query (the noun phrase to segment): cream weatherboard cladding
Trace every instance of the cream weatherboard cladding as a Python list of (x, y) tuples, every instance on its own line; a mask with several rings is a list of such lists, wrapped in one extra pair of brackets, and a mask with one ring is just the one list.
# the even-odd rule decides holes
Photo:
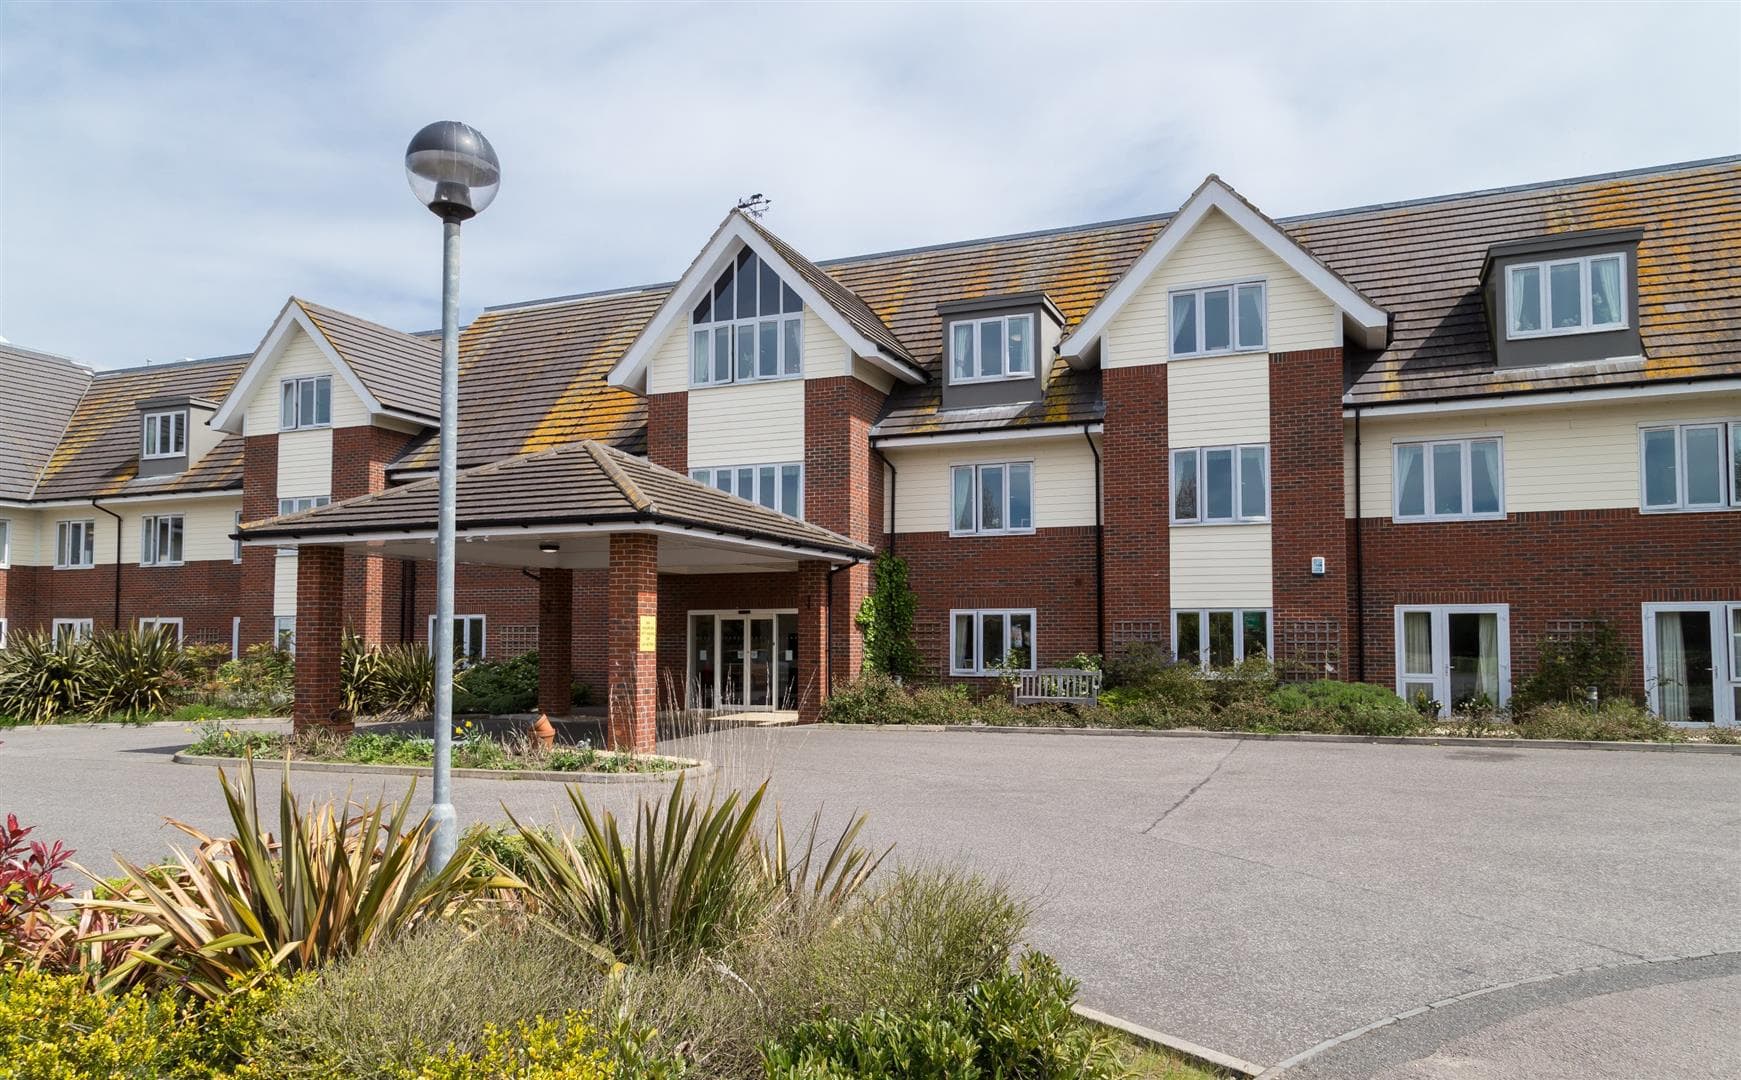
[(804, 380), (797, 379), (748, 383), (696, 389), (688, 394), (688, 464), (690, 468), (804, 460), (805, 402)]
[(296, 615), (298, 559), (294, 554), (276, 556), (274, 568), (274, 584), (273, 613), (274, 617), (292, 617)]
[[(99, 500), (99, 504), (121, 516), (120, 558), (123, 565), (138, 565), (141, 553), (142, 523), (145, 516), (179, 515), (183, 517), (183, 562), (233, 559), (234, 546), (229, 537), (241, 499), (239, 494), (187, 499), (167, 499), (121, 503)], [(116, 559), (116, 522), (108, 514), (88, 506), (53, 507), (35, 511), (7, 510), (0, 512), (10, 523), (11, 566), (53, 566), (55, 558), (56, 523), (63, 520), (92, 521), (94, 566), (113, 565)]]
[(1212, 209), (1109, 324), (1103, 338), (1101, 363), (1104, 368), (1168, 361), (1168, 294), (1171, 289), (1258, 280), (1266, 282), (1267, 353), (1339, 346), (1342, 341), (1340, 314), (1329, 299), (1221, 212)]
[[(1503, 503), (1507, 513), (1639, 507), (1639, 425), (1652, 423), (1741, 418), (1741, 394), (1705, 394), (1674, 398), (1649, 398), (1609, 403), (1545, 408), (1512, 407), (1478, 411), (1361, 418), (1361, 516), (1388, 519), (1393, 513), (1392, 474), (1395, 442), (1437, 438), (1499, 435), (1502, 441)], [(1346, 455), (1346, 481), (1351, 511), (1353, 495), (1352, 436), (1350, 424)]]
[(1036, 529), (1091, 526), (1096, 524), (1094, 456), (1083, 436), (1079, 434), (1067, 438), (1017, 439), (956, 444), (952, 446), (889, 448), (882, 451), (897, 468), (894, 531), (903, 533), (946, 532), (950, 529), (950, 468), (955, 465), (1031, 460), (1034, 464), (1034, 525)]
[(280, 383), (285, 378), (304, 375), (332, 375), (331, 427), (366, 425), (370, 422), (367, 409), (316, 342), (298, 325), (288, 331), (275, 359), (262, 374), (245, 412), (245, 434), (261, 435), (279, 432)]
[(329, 428), (281, 432), (278, 438), (278, 455), (276, 495), (279, 499), (330, 494), (333, 462), (333, 431)]
[(1269, 442), (1269, 386), (1270, 364), (1266, 353), (1175, 360), (1168, 364), (1168, 443), (1175, 448)]
[(1250, 525), (1175, 526), (1170, 529), (1170, 603), (1173, 608), (1270, 608), (1273, 600), (1272, 576), (1271, 525)]

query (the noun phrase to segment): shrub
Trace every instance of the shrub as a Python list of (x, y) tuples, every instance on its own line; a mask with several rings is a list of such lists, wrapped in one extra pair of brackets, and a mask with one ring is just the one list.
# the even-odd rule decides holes
[(883, 552), (873, 562), (871, 590), (864, 599), (856, 616), (856, 622), (863, 634), (865, 652), (863, 669), (893, 676), (910, 676), (921, 670), (921, 656), (913, 640), (913, 624), (918, 600), (909, 586), (907, 565), (904, 559), (890, 552)]
[(144, 980), (168, 980), (210, 1000), (276, 973), (301, 971), (405, 932), (461, 906), (481, 884), (464, 878), (470, 859), (462, 852), (439, 874), (429, 872), (431, 834), (422, 819), (405, 828), (416, 784), (396, 806), (346, 804), (340, 812), (330, 802), (304, 812), (292, 794), (287, 769), (280, 793), (279, 822), (283, 835), (275, 840), (259, 821), (251, 759), (232, 788), (220, 769), (220, 781), (236, 836), (215, 839), (184, 823), (171, 822), (199, 843), (192, 856), (178, 851), (170, 874), (148, 871), (117, 857), (127, 879), (119, 897), (85, 898), (81, 906), (131, 920), (102, 938), (147, 941), (103, 976), (100, 987), (106, 990)]
[(377, 652), (376, 680), (369, 701), (369, 709), (373, 714), (416, 719), (432, 714), (434, 695), (434, 660), (427, 649), (415, 644), (406, 643), (380, 647)]
[(241, 658), (218, 665), (214, 680), (215, 701), (219, 704), (244, 710), (255, 715), (275, 716), (286, 714), (294, 698), (294, 659), (291, 654), (270, 644), (260, 643), (249, 647)]
[(1271, 694), (1269, 700), (1278, 714), (1278, 721), (1284, 729), (1375, 736), (1397, 736), (1417, 733), (1427, 726), (1426, 719), (1396, 694), (1380, 686), (1331, 680), (1319, 680), (1314, 682), (1280, 687)]
[(636, 1031), (620, 1020), (614, 1029), (601, 1032), (593, 1027), (588, 1013), (571, 1012), (559, 1018), (541, 1017), (504, 1028), (491, 1023), (484, 1028), (482, 1046), (476, 1051), (462, 1051), (452, 1047), (439, 1056), (429, 1058), (408, 1074), (416, 1080), (610, 1080), (620, 1074), (650, 1080), (683, 1075), (683, 1062), (677, 1057), (662, 1059), (648, 1056), (642, 1048), (653, 1038), (653, 1031)]
[(9, 637), (6, 648), (0, 651), (0, 713), (28, 723), (47, 724), (83, 712), (89, 707), (92, 683), (93, 656), (88, 642), (69, 639), (57, 645), (48, 635), (19, 631)]
[(1611, 699), (1594, 710), (1584, 706), (1558, 703), (1537, 706), (1520, 716), (1514, 725), (1522, 738), (1615, 741), (1677, 741), (1684, 737), (1683, 733), (1637, 705), (1623, 699)]
[(1611, 623), (1603, 619), (1592, 619), (1584, 631), (1546, 635), (1539, 640), (1540, 659), (1536, 670), (1518, 686), (1512, 697), (1511, 708), (1521, 712), (1549, 703), (1586, 702), (1590, 687), (1595, 687), (1601, 702), (1628, 697), (1630, 658), (1625, 645)]
[(881, 1008), (848, 1019), (832, 1017), (804, 1023), (789, 1038), (770, 1042), (763, 1051), (768, 1077), (847, 1077), (886, 1078), (917, 1076), (959, 1078), (1014, 1076), (1099, 1078), (1118, 1075), (1117, 1063), (1111, 1042), (1089, 1030), (1071, 1011), (1077, 987), (1043, 954), (1027, 953), (1012, 971), (1005, 971), (979, 982), (964, 994), (905, 1011)]
[(895, 724), (908, 722), (908, 696), (903, 687), (893, 678), (881, 673), (867, 670), (849, 685), (838, 687), (823, 704), (821, 717), (824, 722), (846, 724)]
[(9, 813), (0, 828), (0, 965), (40, 963), (60, 929), (51, 905), (68, 895), (71, 888), (57, 881), (55, 876), (67, 867), (73, 853), (58, 841), (50, 845), (40, 841), (26, 839), (35, 827), (21, 825), (15, 815)]
[(265, 1046), (264, 1020), (289, 983), (272, 979), (227, 997), (223, 1002), (201, 1004), (165, 993), (92, 994), (81, 977), (26, 971), (0, 973), (0, 1062), (5, 1062), (7, 1076), (68, 1078), (121, 1076), (201, 1078), (265, 1077), (251, 1066)]
[(535, 711), (538, 699), (538, 653), (532, 650), (502, 662), (480, 662), (473, 665), (456, 678), (454, 708), (455, 713), (477, 713), (497, 715)]
[(122, 716), (131, 718), (170, 712), (174, 701), (195, 685), (200, 670), (184, 653), (175, 637), (166, 630), (138, 631), (124, 630), (95, 635), (89, 643), (90, 657), (91, 711), (99, 716)]

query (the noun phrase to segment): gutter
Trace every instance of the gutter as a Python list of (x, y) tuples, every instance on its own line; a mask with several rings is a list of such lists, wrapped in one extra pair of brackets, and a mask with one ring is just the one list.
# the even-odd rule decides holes
[(1102, 457), (1091, 433), (1084, 431), (1084, 435), (1094, 457), (1095, 467), (1095, 495), (1096, 517), (1095, 531), (1096, 593), (1096, 623), (1097, 649), (1104, 665), (1106, 647), (1104, 590), (1105, 586), (1104, 561), (1104, 532), (1102, 478)]
[(893, 433), (871, 436), (873, 447), (884, 448), (945, 444), (951, 442), (968, 442), (1018, 439), (1026, 437), (1063, 437), (1077, 432), (1098, 433), (1103, 430), (1104, 422), (1097, 421), (1070, 421), (1046, 424), (1026, 424), (998, 428), (948, 429), (916, 433)]
[(114, 569), (113, 604), (113, 617), (112, 628), (119, 631), (121, 627), (122, 579), (122, 569), (123, 517), (99, 503), (96, 496), (89, 501), (93, 509), (103, 512), (115, 520), (117, 533)]

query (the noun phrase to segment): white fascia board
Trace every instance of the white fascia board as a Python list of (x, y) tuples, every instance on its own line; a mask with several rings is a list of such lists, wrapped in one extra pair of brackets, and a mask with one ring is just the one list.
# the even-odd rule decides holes
[(793, 290), (854, 353), (907, 383), (924, 382), (924, 376), (906, 363), (883, 354), (878, 345), (861, 334), (749, 226), (736, 211), (726, 219), (608, 375), (607, 384), (645, 394), (647, 369), (659, 344), (692, 306), (692, 300), (699, 288), (710, 287), (729, 259), (735, 258), (740, 245), (750, 247)]
[(1703, 394), (1741, 391), (1741, 378), (1725, 378), (1554, 392), (1514, 392), (1451, 400), (1369, 405), (1344, 404), (1343, 418), (1480, 412), (1506, 408), (1543, 407), (1662, 397), (1690, 396)]
[(1090, 423), (1051, 425), (996, 430), (879, 437), (873, 437), (873, 445), (880, 449), (887, 449), (950, 445), (970, 443), (1070, 438), (1103, 433), (1103, 424), (1099, 422)]
[(1279, 228), (1260, 215), (1218, 179), (1211, 179), (1167, 222), (1156, 239), (1059, 348), (1064, 357), (1080, 356), (1097, 342), (1109, 324), (1211, 210), (1220, 210), (1244, 231), (1332, 301), (1344, 315), (1360, 326), (1370, 345), (1381, 342), (1388, 329), (1388, 313), (1372, 304), (1328, 269)]
[(95, 502), (106, 505), (227, 498), (239, 498), (243, 494), (240, 487), (213, 490), (186, 492), (137, 493), (121, 495), (96, 495), (80, 498), (36, 501), (0, 500), (0, 507), (26, 510), (89, 507)]
[[(869, 556), (857, 557), (840, 552), (754, 539), (700, 527), (684, 527), (666, 523), (615, 523), (550, 526), (528, 525), (520, 528), (494, 527), (486, 529), (456, 529), (456, 540), (486, 542), (492, 539), (524, 540), (551, 537), (622, 533), (653, 533), (678, 537), (702, 537), (725, 545), (782, 555), (788, 558), (807, 557), (844, 565), (867, 560)], [(350, 546), (436, 539), (434, 530), (409, 528), (404, 530), (325, 534), (300, 538), (267, 538), (243, 541), (244, 547)]]
[[(301, 327), (311, 338), (340, 376), (363, 403), (371, 417), (389, 415), (411, 420), (409, 415), (388, 410), (367, 388), (308, 317), (296, 300), (292, 297), (221, 406), (207, 423), (213, 428), (233, 434), (241, 434), (240, 420), (245, 411), (247, 402), (257, 390), (259, 381), (271, 366), (293, 327)], [(415, 422), (428, 423), (419, 417)]]

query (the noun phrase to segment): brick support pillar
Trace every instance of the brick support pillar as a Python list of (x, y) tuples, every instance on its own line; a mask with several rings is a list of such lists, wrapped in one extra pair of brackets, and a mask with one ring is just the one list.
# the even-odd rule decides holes
[(799, 564), (797, 593), (798, 621), (797, 684), (799, 719), (801, 723), (814, 723), (820, 720), (822, 703), (827, 695), (824, 682), (825, 652), (829, 644), (828, 564), (818, 561), (806, 561)]
[(654, 535), (612, 533), (610, 541), (608, 599), (609, 668), (607, 737), (610, 749), (638, 753), (654, 753), (656, 744), (657, 678), (658, 538)]
[(547, 567), (539, 570), (538, 633), (539, 710), (553, 718), (571, 714), (573, 671), (572, 631), (573, 627), (573, 573), (567, 569)]
[[(1294, 678), (1350, 678), (1353, 638), (1344, 484), (1343, 355), (1339, 348), (1272, 354), (1270, 358), (1270, 432), (1273, 607), (1271, 652), (1285, 675)], [(1312, 557), (1325, 558), (1325, 573), (1315, 576), (1310, 569)]]
[(341, 639), (343, 622), (345, 557), (342, 547), (308, 546), (299, 550), (297, 582), (298, 592), (295, 689), (292, 726), (299, 733), (321, 726), (349, 731), (352, 718), (338, 714), (340, 702)]
[(1103, 464), (1105, 629), (1107, 651), (1116, 655), (1122, 643), (1146, 640), (1164, 648), (1170, 633), (1169, 479), (1167, 369), (1164, 363), (1111, 368), (1101, 374), (1105, 411), (1102, 451)]
[[(237, 610), (241, 617), (241, 644), (244, 651), (252, 644), (272, 642), (274, 638), (274, 600), (276, 563), (275, 548), (250, 546), (243, 549), (241, 589)], [(244, 479), (242, 517), (243, 522), (253, 522), (276, 516), (277, 510), (278, 434), (244, 437)]]

